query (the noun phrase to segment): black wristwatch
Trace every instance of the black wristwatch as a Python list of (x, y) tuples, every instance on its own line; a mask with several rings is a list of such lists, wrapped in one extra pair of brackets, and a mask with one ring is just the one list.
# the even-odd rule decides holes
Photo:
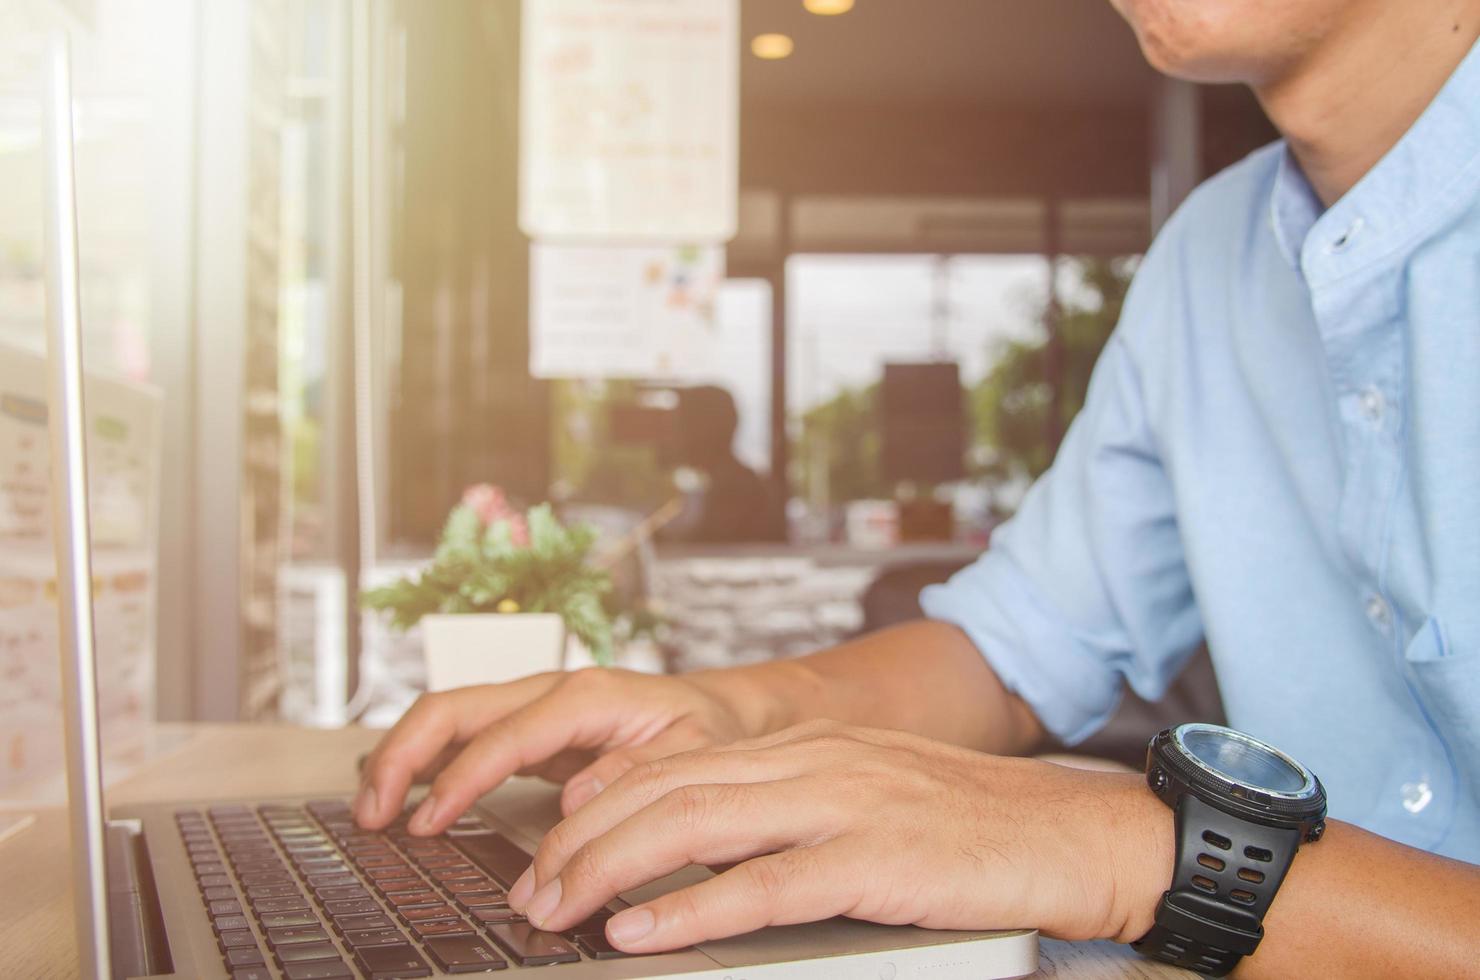
[(1176, 814), (1176, 858), (1172, 883), (1158, 905), (1154, 927), (1132, 946), (1146, 956), (1218, 978), (1230, 972), (1242, 957), (1253, 953), (1263, 937), (1262, 921), (1301, 843), (1318, 841), (1325, 829), (1326, 797), (1320, 781), (1303, 765), (1271, 746), (1242, 733), (1216, 725), (1186, 724), (1159, 733), (1149, 743), (1146, 773), (1148, 785)]

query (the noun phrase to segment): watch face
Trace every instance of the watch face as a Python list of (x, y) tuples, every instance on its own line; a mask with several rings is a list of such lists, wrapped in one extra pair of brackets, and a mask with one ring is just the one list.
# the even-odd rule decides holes
[(1307, 796), (1315, 790), (1315, 778), (1299, 764), (1274, 748), (1236, 731), (1212, 725), (1189, 724), (1174, 729), (1174, 738), (1191, 759), (1223, 780), (1282, 796), (1296, 798)]

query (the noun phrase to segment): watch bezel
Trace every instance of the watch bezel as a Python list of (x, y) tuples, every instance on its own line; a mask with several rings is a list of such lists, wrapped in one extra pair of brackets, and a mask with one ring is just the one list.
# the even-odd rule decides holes
[[(1172, 743), (1190, 762), (1204, 771), (1208, 776), (1226, 783), (1240, 785), (1278, 799), (1303, 802), (1313, 798), (1320, 786), (1314, 774), (1301, 763), (1272, 745), (1237, 730), (1208, 723), (1185, 723), (1170, 730)], [(1186, 736), (1195, 733), (1208, 733), (1253, 747), (1282, 761), (1302, 777), (1303, 785), (1297, 792), (1286, 792), (1237, 780), (1221, 772), (1202, 760), (1186, 743)]]
[[(1318, 777), (1302, 764), (1264, 742), (1229, 728), (1201, 723), (1189, 723), (1159, 732), (1148, 745), (1147, 783), (1167, 805), (1175, 809), (1179, 798), (1189, 792), (1224, 812), (1265, 826), (1298, 828), (1306, 840), (1315, 840), (1323, 832), (1327, 797)], [(1301, 773), (1309, 775), (1310, 783), (1298, 794), (1289, 794), (1239, 782), (1214, 770), (1187, 750), (1175, 733), (1195, 728), (1228, 734), (1269, 750), (1294, 764)]]

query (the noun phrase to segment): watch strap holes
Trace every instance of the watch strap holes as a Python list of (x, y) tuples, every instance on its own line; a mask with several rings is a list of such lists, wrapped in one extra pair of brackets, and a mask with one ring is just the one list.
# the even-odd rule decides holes
[(1262, 884), (1265, 880), (1265, 874), (1255, 869), (1245, 867), (1237, 870), (1237, 876), (1244, 881), (1256, 884)]
[(1251, 860), (1269, 864), (1273, 859), (1273, 853), (1267, 849), (1253, 846), (1246, 846), (1244, 850), (1245, 856)]
[(1254, 893), (1245, 889), (1232, 889), (1229, 893), (1229, 898), (1233, 901), (1245, 905), (1252, 905), (1256, 902), (1256, 897)]
[(1221, 872), (1225, 869), (1226, 865), (1225, 861), (1221, 859), (1205, 853), (1200, 853), (1197, 858), (1198, 864), (1205, 868), (1215, 872)]
[(1199, 958), (1197, 969), (1201, 972), (1208, 973), (1225, 968), (1226, 966), (1226, 961), (1224, 957), (1211, 954), (1201, 954)]
[(1213, 894), (1217, 892), (1217, 884), (1210, 878), (1200, 874), (1191, 876), (1191, 884), (1195, 887), (1204, 892), (1209, 894)]
[(1215, 848), (1226, 851), (1231, 849), (1232, 845), (1231, 840), (1210, 830), (1206, 830), (1202, 834), (1203, 841)]

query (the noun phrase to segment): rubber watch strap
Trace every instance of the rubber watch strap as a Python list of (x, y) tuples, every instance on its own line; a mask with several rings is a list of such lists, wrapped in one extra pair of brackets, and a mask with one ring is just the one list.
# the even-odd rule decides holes
[(1300, 830), (1258, 826), (1222, 811), (1188, 793), (1181, 796), (1176, 809), (1176, 864), (1171, 886), (1159, 902), (1153, 928), (1133, 945), (1142, 955), (1217, 978), (1228, 974), (1243, 956), (1253, 954), (1263, 936), (1262, 920), (1289, 868), (1301, 840)]

